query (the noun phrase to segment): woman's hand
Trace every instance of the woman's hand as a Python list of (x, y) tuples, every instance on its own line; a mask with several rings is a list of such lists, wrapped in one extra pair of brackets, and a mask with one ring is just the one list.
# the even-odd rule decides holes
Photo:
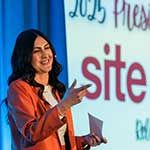
[(75, 88), (77, 82), (75, 79), (74, 81), (70, 87), (71, 88), (68, 88), (62, 100), (58, 105), (58, 107), (61, 113), (65, 112), (66, 110), (72, 106), (77, 104), (81, 102), (82, 98), (86, 95), (87, 87), (88, 89), (91, 85), (92, 84), (87, 84), (82, 86), (78, 88)]
[(106, 144), (107, 143), (107, 139), (102, 137), (103, 138), (98, 137), (96, 134), (92, 133), (93, 134), (90, 134), (83, 136), (84, 140), (83, 146), (86, 147), (87, 146), (91, 147), (89, 146), (96, 146), (102, 144), (100, 143), (105, 143)]
[(71, 88), (68, 88), (63, 98), (63, 102), (64, 100), (66, 105), (67, 104), (71, 106), (72, 106), (81, 102), (82, 99), (86, 94), (87, 87), (88, 88), (92, 85), (90, 84), (84, 85), (78, 88), (75, 88), (77, 82), (75, 79), (74, 81), (70, 87)]

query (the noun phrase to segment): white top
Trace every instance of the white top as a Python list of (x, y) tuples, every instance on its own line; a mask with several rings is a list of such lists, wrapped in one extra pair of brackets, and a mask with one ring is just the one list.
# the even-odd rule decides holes
[[(43, 95), (46, 101), (53, 107), (58, 104), (58, 103), (54, 96), (52, 95), (52, 91), (51, 86), (47, 85), (49, 86), (44, 86), (44, 90)], [(59, 128), (57, 132), (58, 132), (58, 134), (60, 141), (61, 145), (65, 145), (65, 142), (64, 135), (66, 131), (67, 126), (65, 123), (63, 126)], [(62, 118), (62, 116), (58, 116), (60, 117), (61, 120)]]

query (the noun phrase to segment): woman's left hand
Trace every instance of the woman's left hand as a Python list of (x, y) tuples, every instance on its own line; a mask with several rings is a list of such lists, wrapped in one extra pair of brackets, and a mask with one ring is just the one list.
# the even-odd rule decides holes
[(101, 143), (105, 143), (106, 144), (107, 143), (107, 139), (102, 137), (103, 138), (98, 137), (95, 133), (91, 133), (91, 134), (86, 135), (82, 138), (84, 138), (84, 141), (85, 145), (94, 146), (100, 145)]

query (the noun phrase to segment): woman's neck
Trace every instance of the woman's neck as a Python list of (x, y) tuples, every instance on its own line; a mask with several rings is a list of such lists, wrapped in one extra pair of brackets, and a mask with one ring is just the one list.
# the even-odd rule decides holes
[(35, 81), (43, 85), (48, 85), (49, 75), (50, 74), (36, 74), (34, 80), (35, 78)]

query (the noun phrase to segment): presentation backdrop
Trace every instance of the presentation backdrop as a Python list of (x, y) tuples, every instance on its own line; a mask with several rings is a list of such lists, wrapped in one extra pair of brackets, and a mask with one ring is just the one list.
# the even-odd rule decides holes
[(66, 31), (68, 68), (69, 86), (77, 78), (77, 87), (91, 82), (92, 86), (88, 90), (87, 95), (80, 104), (73, 107), (73, 119), (75, 127), (75, 135), (83, 135), (90, 132), (88, 114), (89, 113), (103, 121), (103, 128), (102, 132), (104, 137), (107, 137), (108, 141), (109, 141), (107, 145), (101, 145), (91, 149), (94, 150), (135, 150), (149, 150), (150, 144), (150, 62), (150, 15), (150, 0), (64, 0), (65, 9)]

